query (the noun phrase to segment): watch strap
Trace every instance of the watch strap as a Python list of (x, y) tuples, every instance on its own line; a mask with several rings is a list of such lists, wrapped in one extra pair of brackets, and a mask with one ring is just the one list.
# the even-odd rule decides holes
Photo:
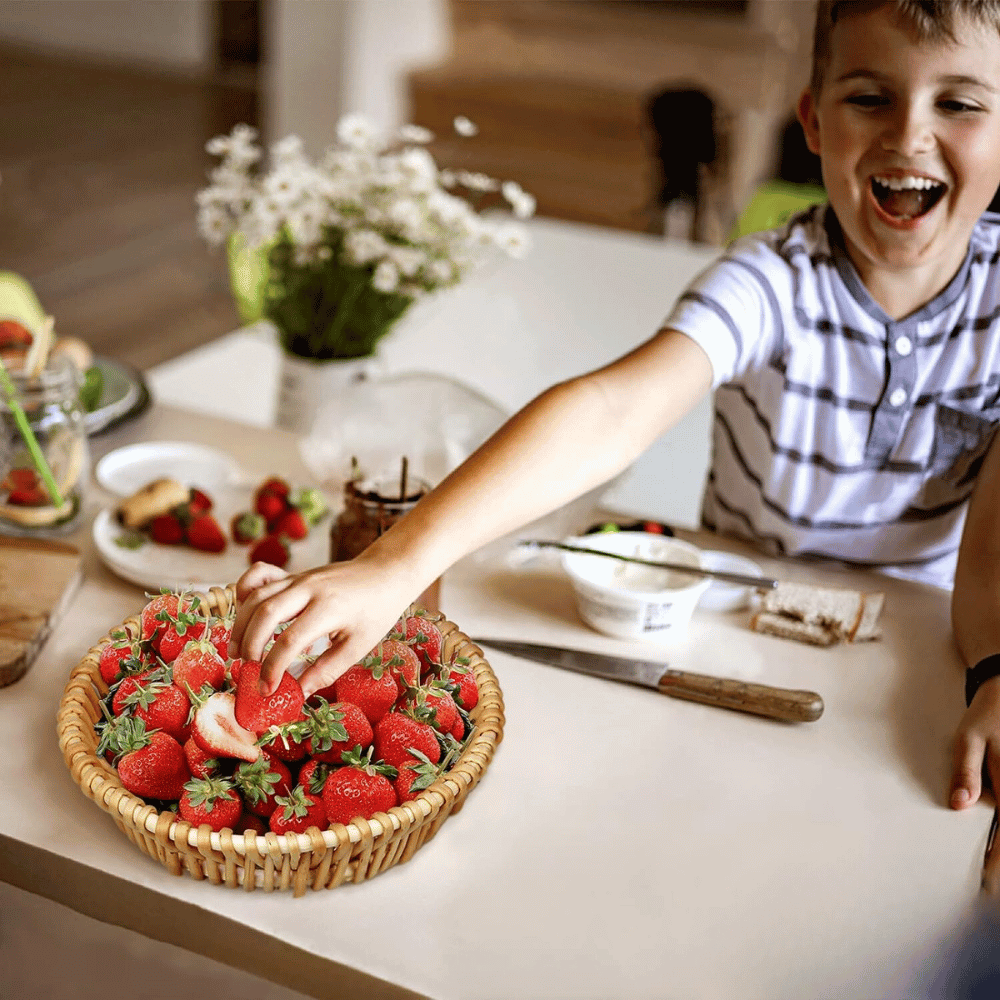
[(966, 705), (969, 706), (982, 684), (991, 679), (1000, 675), (1000, 653), (996, 653), (982, 659), (972, 667), (967, 669), (966, 674), (965, 691)]

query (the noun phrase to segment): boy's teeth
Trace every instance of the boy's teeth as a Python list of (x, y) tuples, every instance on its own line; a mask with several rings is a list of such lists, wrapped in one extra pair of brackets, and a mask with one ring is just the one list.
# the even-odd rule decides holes
[(877, 176), (873, 179), (878, 183), (892, 190), (918, 189), (922, 190), (938, 186), (937, 182), (927, 178), (911, 176), (903, 177), (879, 177)]

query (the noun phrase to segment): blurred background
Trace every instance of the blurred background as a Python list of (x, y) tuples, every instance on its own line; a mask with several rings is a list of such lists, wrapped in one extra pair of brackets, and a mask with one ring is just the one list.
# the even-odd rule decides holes
[[(539, 214), (721, 246), (761, 185), (777, 179), (790, 184), (818, 183), (815, 160), (806, 151), (792, 110), (808, 72), (813, 0), (0, 0), (0, 116), (0, 267), (27, 277), (63, 333), (83, 337), (99, 352), (145, 369), (239, 326), (223, 260), (197, 233), (193, 199), (212, 165), (204, 142), (241, 121), (258, 126), (268, 142), (296, 132), (315, 153), (331, 142), (335, 120), (346, 111), (366, 112), (385, 134), (407, 120), (430, 127), (439, 138), (431, 147), (440, 165), (471, 168), (518, 181), (538, 198)], [(480, 126), (476, 139), (455, 140), (450, 121), (461, 113)]]

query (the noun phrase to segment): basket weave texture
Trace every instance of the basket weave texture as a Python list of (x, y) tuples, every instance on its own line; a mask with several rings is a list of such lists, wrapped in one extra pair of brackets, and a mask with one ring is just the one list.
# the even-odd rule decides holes
[[(317, 890), (369, 879), (409, 858), (434, 835), (447, 818), (458, 811), (487, 768), (504, 731), (503, 700), (497, 680), (478, 647), (444, 616), (436, 622), (444, 637), (442, 657), (467, 656), (481, 695), (471, 714), (475, 728), (455, 765), (414, 799), (369, 818), (297, 834), (215, 832), (208, 826), (195, 827), (168, 811), (161, 812), (123, 787), (114, 768), (96, 753), (98, 738), (95, 725), (102, 717), (100, 701), (109, 691), (99, 672), (99, 653), (121, 627), (136, 637), (140, 629), (138, 617), (131, 617), (95, 644), (73, 670), (62, 697), (57, 718), (59, 744), (69, 770), (83, 792), (113, 818), (119, 829), (140, 849), (175, 874), (249, 891), (259, 888), (268, 891), (292, 889), (296, 897), (311, 889)], [(214, 588), (198, 597), (209, 614), (226, 615), (235, 600), (234, 588)]]

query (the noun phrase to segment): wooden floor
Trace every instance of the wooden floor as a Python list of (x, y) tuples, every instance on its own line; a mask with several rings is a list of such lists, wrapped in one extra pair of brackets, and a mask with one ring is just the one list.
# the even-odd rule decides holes
[(238, 325), (221, 255), (207, 247), (196, 229), (194, 198), (214, 160), (203, 150), (206, 140), (241, 121), (256, 122), (257, 110), (253, 89), (195, 82), (130, 70), (81, 64), (0, 48), (3, 77), (0, 98), (0, 267), (28, 278), (46, 310), (56, 318), (56, 332), (77, 335), (88, 341), (96, 352), (145, 369), (222, 334)]

